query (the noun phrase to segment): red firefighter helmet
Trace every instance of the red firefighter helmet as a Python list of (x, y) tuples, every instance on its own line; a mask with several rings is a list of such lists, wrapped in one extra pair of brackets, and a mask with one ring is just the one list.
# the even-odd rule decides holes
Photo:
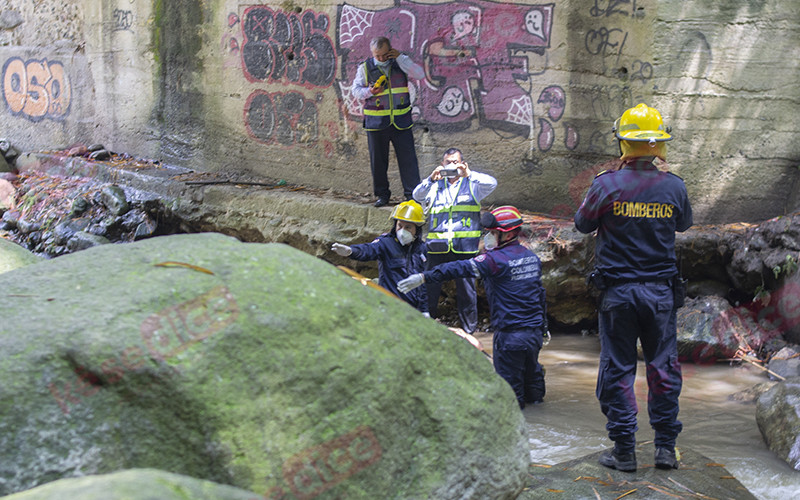
[(502, 206), (496, 208), (490, 212), (484, 212), (481, 216), (481, 224), (485, 229), (496, 230), (503, 232), (511, 231), (522, 226), (523, 222), (521, 214), (518, 209), (512, 206)]

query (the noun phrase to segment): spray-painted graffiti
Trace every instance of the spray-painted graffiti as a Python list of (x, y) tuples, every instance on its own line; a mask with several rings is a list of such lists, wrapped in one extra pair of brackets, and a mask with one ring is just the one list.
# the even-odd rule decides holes
[[(552, 27), (554, 4), (521, 5), (505, 4), (484, 1), (443, 3), (432, 5), (401, 1), (395, 7), (378, 11), (363, 10), (347, 4), (339, 6), (337, 48), (342, 58), (343, 78), (337, 82), (340, 95), (350, 116), (356, 120), (362, 116), (362, 104), (351, 97), (349, 88), (358, 66), (370, 55), (369, 42), (375, 36), (388, 36), (396, 48), (405, 52), (423, 65), (426, 77), (422, 80), (410, 82), (415, 116), (432, 126), (451, 131), (467, 129), (477, 117), (478, 125), (524, 137), (533, 138), (534, 125), (532, 75), (542, 73)], [(553, 131), (551, 126), (538, 141), (547, 148), (552, 144)], [(539, 102), (549, 103), (554, 90), (542, 92)]]
[(265, 6), (253, 6), (245, 10), (242, 19), (243, 40), (241, 50), (244, 74), (249, 81), (287, 82), (314, 87), (326, 87), (332, 85), (336, 67), (336, 54), (332, 43), (326, 34), (329, 27), (329, 18), (325, 13), (318, 14), (309, 10), (301, 14), (275, 11)]
[(286, 146), (309, 145), (316, 143), (318, 136), (318, 115), (316, 103), (307, 99), (304, 95), (298, 92), (270, 93), (258, 90), (254, 92), (249, 96), (245, 105), (245, 124), (252, 137), (266, 144), (278, 144)]
[(37, 60), (33, 59), (24, 61), (16, 56), (6, 61), (3, 67), (2, 76), (2, 90), (5, 103), (13, 115), (27, 118), (33, 121), (39, 121), (45, 118), (56, 120), (62, 120), (68, 114), (71, 100), (71, 89), (69, 80), (62, 64), (57, 61)]
[(131, 30), (133, 23), (133, 14), (131, 10), (114, 9), (113, 13), (114, 23), (114, 31)]
[(591, 17), (609, 17), (613, 15), (636, 16), (642, 8), (637, 6), (636, 0), (594, 0), (594, 4), (589, 10)]

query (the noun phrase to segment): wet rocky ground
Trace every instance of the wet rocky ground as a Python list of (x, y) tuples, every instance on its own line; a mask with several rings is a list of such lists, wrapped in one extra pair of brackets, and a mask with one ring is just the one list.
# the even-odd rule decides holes
[[(282, 242), (336, 265), (345, 265), (371, 278), (378, 274), (375, 262), (359, 263), (330, 253), (331, 242), (362, 243), (389, 229), (391, 207), (374, 208), (371, 194), (320, 189), (292, 184), (282, 179), (267, 179), (233, 171), (201, 172), (107, 151), (99, 145), (49, 152), (14, 154), (7, 173), (0, 173), (0, 234), (37, 254), (51, 258), (101, 244), (130, 242), (161, 235), (204, 232), (219, 232), (249, 242)], [(689, 280), (689, 298), (712, 297), (715, 310), (727, 307), (740, 308), (734, 317), (757, 321), (786, 288), (786, 277), (795, 274), (800, 256), (800, 213), (755, 224), (698, 225), (676, 237), (682, 275)], [(561, 332), (590, 332), (595, 329), (596, 293), (584, 280), (592, 265), (593, 239), (575, 231), (571, 220), (526, 212), (524, 240), (542, 259), (551, 329)], [(440, 321), (457, 327), (453, 288), (446, 286)], [(781, 339), (800, 344), (800, 326), (785, 321), (779, 330)], [(479, 298), (479, 328), (488, 328), (488, 306), (483, 296)], [(786, 345), (777, 343), (764, 352), (762, 342), (748, 350), (764, 358)], [(710, 309), (706, 301), (695, 305), (699, 310)]]

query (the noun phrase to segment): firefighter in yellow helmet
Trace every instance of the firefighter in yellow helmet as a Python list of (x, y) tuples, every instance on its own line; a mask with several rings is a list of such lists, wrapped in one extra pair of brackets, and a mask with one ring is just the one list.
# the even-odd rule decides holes
[(595, 243), (595, 269), (590, 276), (593, 283), (601, 292), (598, 316), (601, 350), (596, 394), (607, 420), (606, 429), (615, 447), (604, 452), (599, 460), (602, 465), (624, 471), (635, 471), (637, 467), (635, 451), (638, 412), (634, 392), (637, 364), (637, 338), (640, 342), (646, 366), (650, 424), (654, 432), (655, 466), (662, 469), (679, 468), (674, 444), (683, 426), (678, 419), (678, 398), (683, 387), (676, 340), (676, 311), (682, 304), (684, 291), (676, 263), (675, 248), (675, 231), (683, 232), (692, 225), (692, 211), (683, 180), (674, 174), (658, 170), (654, 164), (655, 158), (666, 159), (666, 142), (672, 139), (658, 111), (643, 103), (625, 111), (615, 123), (614, 134), (620, 142), (623, 164), (619, 170), (602, 172), (596, 176), (574, 218), (576, 228), (583, 233), (597, 232)]
[(426, 221), (421, 207), (415, 200), (408, 200), (396, 206), (390, 217), (393, 222), (391, 230), (379, 236), (369, 243), (348, 246), (340, 243), (333, 243), (331, 250), (342, 256), (361, 261), (378, 260), (379, 285), (395, 294), (427, 316), (428, 312), (427, 294), (424, 288), (404, 293), (398, 291), (397, 284), (400, 280), (424, 270), (426, 258), (425, 243), (421, 240), (422, 226)]

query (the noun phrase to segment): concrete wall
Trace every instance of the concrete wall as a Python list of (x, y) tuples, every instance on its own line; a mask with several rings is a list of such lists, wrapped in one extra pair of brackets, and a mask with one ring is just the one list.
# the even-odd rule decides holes
[[(427, 175), (446, 147), (459, 146), (474, 169), (496, 175), (500, 185), (487, 204), (514, 203), (527, 210), (572, 215), (597, 166), (619, 154), (609, 129), (623, 110), (642, 101), (659, 109), (676, 136), (669, 146), (669, 168), (686, 180), (698, 222), (756, 221), (800, 209), (800, 126), (797, 118), (800, 107), (800, 0), (698, 1), (670, 0), (609, 0), (534, 2), (449, 1), (424, 3), (380, 1), (347, 3), (328, 1), (255, 4), (237, 0), (38, 0), (6, 0), (0, 10), (0, 60), (2, 79), (0, 134), (22, 150), (51, 150), (77, 143), (101, 143), (114, 151), (209, 171), (236, 170), (307, 185), (370, 193), (371, 179), (360, 107), (350, 99), (348, 88), (372, 36), (384, 34), (427, 69), (427, 79), (413, 82), (417, 122), (414, 130), (422, 176)], [(389, 167), (395, 195), (402, 192), (394, 163)], [(442, 41), (451, 55), (436, 55)]]

